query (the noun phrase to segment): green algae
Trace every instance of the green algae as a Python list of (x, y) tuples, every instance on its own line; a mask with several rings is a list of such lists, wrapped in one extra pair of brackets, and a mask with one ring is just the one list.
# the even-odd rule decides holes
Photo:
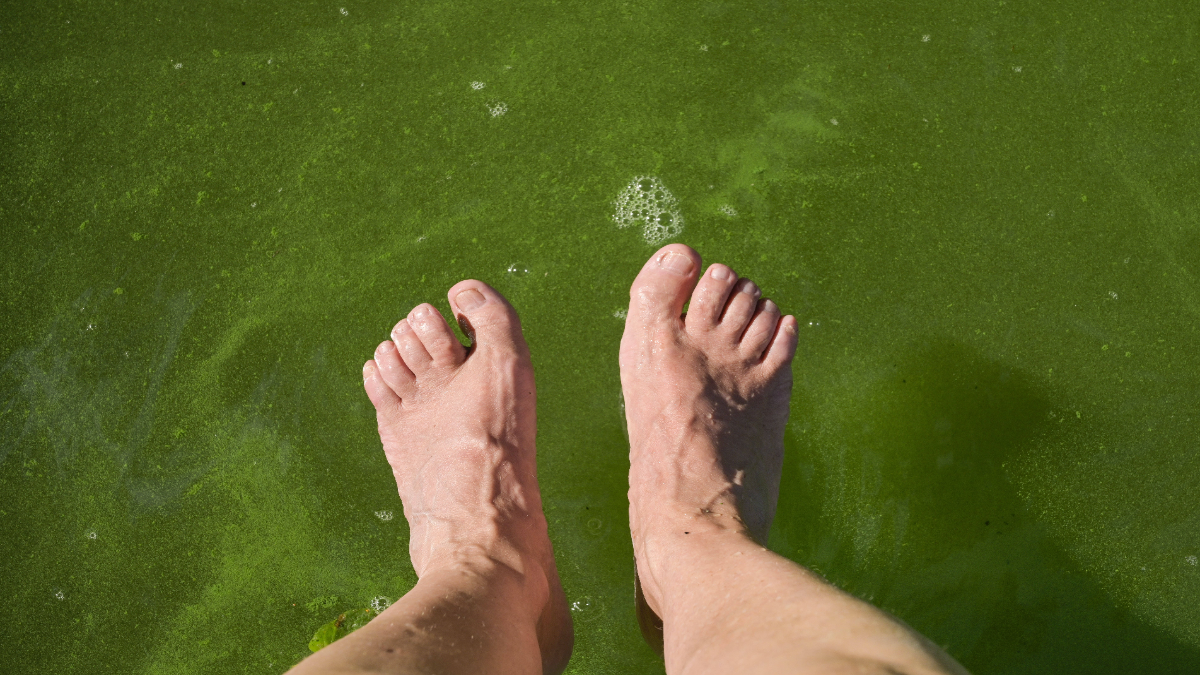
[(402, 314), (469, 276), (493, 283), (520, 309), (539, 380), (539, 466), (552, 538), (579, 634), (570, 673), (662, 672), (634, 622), (625, 494), (626, 449), (615, 357), (629, 281), (652, 250), (637, 232), (612, 225), (612, 201), (635, 175), (655, 175), (670, 187), (687, 222), (680, 240), (754, 278), (803, 328), (774, 548), (909, 621), (978, 673), (1189, 672), (1200, 670), (1197, 479), (1200, 259), (1191, 6), (1168, 3), (1150, 8), (1024, 3), (796, 5), (617, 3), (462, 6), (403, 4), (337, 7), (303, 3), (187, 8), (81, 3), (13, 8), (0, 30), (0, 221), (4, 226), (0, 306), (0, 553), (8, 563), (0, 594), (24, 620), (0, 627), (0, 656), (39, 672), (280, 672), (309, 653), (308, 644), (338, 610), (401, 595), (414, 584), (403, 521), (374, 515), (401, 510), (359, 382), (359, 367)]

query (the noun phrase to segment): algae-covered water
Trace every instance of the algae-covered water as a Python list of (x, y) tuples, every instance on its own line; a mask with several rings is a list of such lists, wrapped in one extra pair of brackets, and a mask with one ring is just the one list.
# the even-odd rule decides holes
[[(402, 595), (414, 582), (400, 507), (358, 371), (393, 323), (421, 300), (446, 308), (445, 289), (465, 276), (495, 284), (520, 310), (538, 374), (540, 474), (551, 532), (578, 633), (571, 674), (662, 672), (636, 629), (625, 494), (627, 465), (616, 357), (629, 281), (660, 239), (685, 242), (753, 279), (802, 325), (783, 486), (771, 547), (903, 618), (978, 673), (1200, 673), (1200, 100), (1200, 9), (1191, 1), (1138, 3), (989, 1), (841, 2), (163, 2), (72, 0), (6, 5), (0, 20), (0, 323), (0, 601), (0, 661), (30, 673), (278, 673), (305, 656), (315, 631), (342, 613)], [(663, 191), (654, 227), (622, 227), (631, 186)]]

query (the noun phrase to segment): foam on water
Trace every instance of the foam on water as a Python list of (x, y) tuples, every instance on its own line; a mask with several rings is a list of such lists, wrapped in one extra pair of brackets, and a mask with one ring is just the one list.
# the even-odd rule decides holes
[(655, 244), (669, 238), (675, 237), (682, 233), (684, 226), (684, 221), (676, 199), (657, 177), (649, 176), (639, 176), (634, 178), (618, 196), (614, 203), (616, 211), (612, 217), (619, 228), (624, 228), (634, 225), (641, 225), (644, 238), (649, 244)]

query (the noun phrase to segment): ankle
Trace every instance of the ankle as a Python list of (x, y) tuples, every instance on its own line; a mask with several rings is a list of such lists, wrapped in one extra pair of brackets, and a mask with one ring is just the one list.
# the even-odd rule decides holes
[(503, 598), (506, 603), (529, 609), (530, 615), (535, 618), (539, 615), (549, 596), (549, 579), (540, 559), (532, 553), (520, 551), (514, 546), (502, 544), (486, 548), (474, 545), (460, 547), (452, 551), (448, 551), (429, 561), (420, 575), (421, 580), (430, 577), (454, 577), (465, 587), (483, 589), (490, 597)]
[(762, 548), (752, 538), (740, 520), (709, 513), (687, 518), (678, 518), (669, 523), (659, 522), (654, 527), (635, 534), (636, 561), (643, 591), (650, 606), (663, 620), (669, 620), (670, 608), (681, 606), (678, 599), (693, 592), (713, 570), (740, 562), (735, 558)]

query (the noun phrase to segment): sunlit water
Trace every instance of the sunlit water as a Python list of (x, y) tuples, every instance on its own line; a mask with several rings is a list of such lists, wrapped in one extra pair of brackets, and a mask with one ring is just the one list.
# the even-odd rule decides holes
[(0, 396), (0, 591), (11, 618), (0, 626), (0, 660), (31, 672), (274, 673), (304, 657), (315, 631), (346, 611), (385, 606), (416, 582), (407, 560), (406, 527), (358, 370), (395, 321), (421, 300), (446, 308), (445, 289), (465, 276), (495, 284), (520, 310), (539, 379), (540, 472), (552, 536), (578, 632), (572, 674), (661, 672), (636, 629), (625, 495), (627, 460), (616, 359), (630, 279), (659, 243), (679, 240), (755, 279), (802, 327), (780, 508), (770, 546), (905, 619), (978, 673), (1200, 672), (1200, 355), (1196, 9), (1189, 3), (1097, 9), (1093, 3), (549, 3), (523, 5), (255, 3), (166, 7), (144, 2), (7, 6), (0, 23), (0, 218), (4, 235)]

